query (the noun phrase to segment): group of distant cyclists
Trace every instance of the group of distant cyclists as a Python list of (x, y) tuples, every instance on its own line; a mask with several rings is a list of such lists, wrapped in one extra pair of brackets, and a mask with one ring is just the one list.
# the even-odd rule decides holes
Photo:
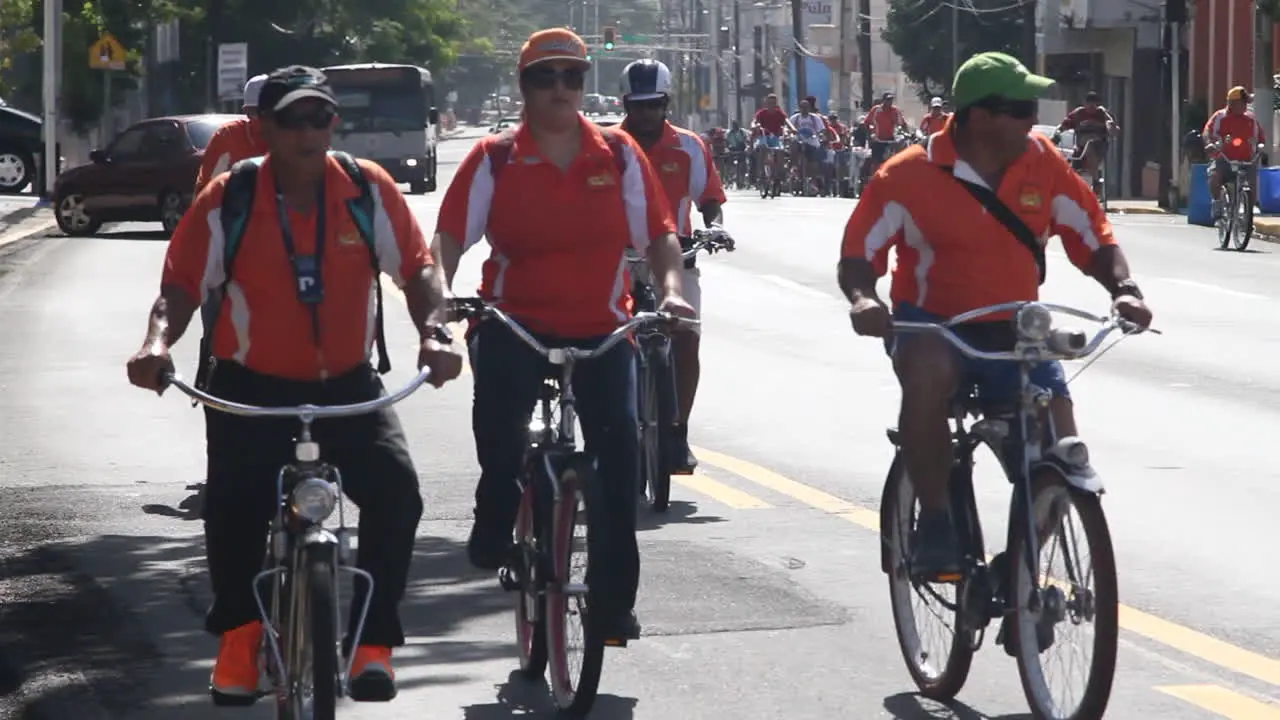
[[(711, 229), (719, 229), (725, 197), (711, 151), (696, 134), (668, 122), (672, 87), (670, 69), (653, 59), (631, 63), (622, 76), (626, 120), (619, 129), (598, 127), (580, 114), (589, 55), (581, 37), (561, 28), (537, 31), (523, 45), (516, 68), (524, 107), (519, 129), (484, 138), (466, 155), (444, 197), (431, 241), (387, 172), (366, 159), (350, 164), (329, 149), (340, 106), (323, 72), (294, 65), (251, 80), (245, 93), (246, 118), (220, 129), (207, 150), (198, 194), (170, 242), (144, 342), (126, 366), (133, 385), (162, 393), (172, 349), (198, 314), (204, 316), (210, 370), (202, 381), (211, 394), (258, 405), (359, 403), (382, 395), (386, 360), (374, 369), (371, 348), (381, 336), (381, 318), (373, 300), (382, 273), (402, 288), (419, 339), (417, 362), (437, 387), (459, 377), (465, 352), (474, 374), (472, 428), (480, 471), (467, 556), (475, 567), (494, 571), (509, 562), (529, 416), (548, 366), (498, 321), (480, 321), (459, 341), (449, 328), (453, 281), (462, 254), (488, 240), (479, 294), (550, 346), (595, 347), (632, 315), (627, 252), (645, 256), (664, 312), (688, 319), (700, 314), (699, 273), (682, 259), (681, 235), (689, 235), (694, 208)], [(1061, 235), (1072, 262), (1109, 292), (1115, 313), (1144, 328), (1152, 318), (1100, 205), (1061, 155), (1031, 130), (1039, 96), (1053, 83), (1002, 53), (982, 53), (965, 62), (955, 76), (952, 114), (932, 102), (922, 145), (883, 157), (845, 229), (837, 267), (856, 333), (883, 338), (902, 387), (901, 432), (907, 467), (923, 506), (911, 561), (924, 572), (944, 574), (959, 563), (954, 524), (947, 511), (949, 400), (975, 378), (993, 399), (1006, 397), (1017, 388), (1017, 368), (968, 362), (930, 336), (893, 338), (893, 319), (935, 320), (994, 303), (1037, 299), (1039, 280), (1035, 254), (970, 191), (980, 186), (1040, 239)], [(251, 589), (272, 508), (274, 472), (291, 450), (288, 422), (206, 412), (208, 469), (203, 518), (214, 600), (204, 626), (221, 639), (211, 681), (213, 695), (250, 702), (258, 696), (262, 626)], [(390, 655), (406, 638), (398, 615), (423, 505), (408, 438), (393, 410), (316, 425), (361, 509), (358, 566), (373, 578), (373, 592), (351, 608), (351, 628), (368, 608), (361, 645), (350, 648), (352, 699), (386, 701), (397, 694)], [(635, 513), (638, 458), (635, 348), (623, 342), (583, 369), (575, 382), (585, 440), (596, 457), (608, 522), (589, 563), (590, 623), (607, 638), (634, 639), (642, 633), (634, 609), (641, 576)], [(838, 117), (818, 115), (810, 98), (789, 118), (770, 95), (747, 131), (731, 127), (734, 146), (777, 175), (785, 160), (801, 169), (826, 160), (821, 150), (856, 142)], [(697, 336), (677, 333), (678, 439), (670, 471), (692, 472), (687, 425), (699, 374)], [(256, 168), (238, 261), (227, 252), (228, 187), (249, 162)], [(1061, 365), (1043, 362), (1032, 379), (1055, 394), (1050, 410), (1062, 436), (1074, 434), (1074, 419)], [(858, 123), (870, 140), (894, 137), (910, 128), (889, 94)], [(900, 250), (888, 301), (876, 287), (893, 248)], [(358, 198), (369, 198), (374, 212), (367, 229), (350, 210)], [(449, 450), (430, 438), (414, 438), (431, 454)], [(980, 322), (956, 328), (993, 337)], [(777, 152), (788, 134), (796, 139), (787, 157)]]

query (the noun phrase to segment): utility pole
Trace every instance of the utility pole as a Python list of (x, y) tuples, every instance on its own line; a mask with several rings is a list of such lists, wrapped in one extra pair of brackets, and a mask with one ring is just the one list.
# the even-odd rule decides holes
[(850, 0), (839, 0), (838, 9), (838, 37), (837, 44), (839, 55), (838, 72), (836, 83), (839, 104), (835, 109), (844, 120), (848, 121), (852, 118), (850, 101), (851, 91), (847, 61), (847, 30), (850, 19)]
[(870, 0), (859, 0), (859, 35), (858, 39), (862, 82), (862, 103), (864, 111), (869, 111), (873, 103), (874, 85), (871, 50), (871, 7)]
[(741, 127), (743, 121), (743, 96), (741, 46), (742, 34), (740, 0), (733, 0), (733, 62), (735, 93), (735, 117)]
[(1274, 162), (1272, 150), (1276, 147), (1274, 137), (1274, 106), (1273, 87), (1274, 83), (1272, 66), (1274, 21), (1260, 9), (1255, 9), (1254, 73), (1254, 114), (1262, 128), (1266, 141), (1264, 150), (1270, 162)]
[(58, 172), (58, 160), (59, 156), (57, 140), (59, 127), (58, 94), (60, 76), (59, 72), (62, 47), (62, 33), (61, 22), (62, 0), (44, 0), (42, 51), (43, 74), (42, 81), (42, 127), (44, 144), (43, 173), (36, 173), (42, 183), (32, 182), (33, 189), (39, 192), (43, 200), (52, 202), (54, 185)]
[(766, 95), (764, 81), (764, 56), (765, 52), (764, 41), (764, 28), (760, 25), (755, 25), (753, 29), (753, 67), (752, 74), (754, 79), (755, 103), (757, 107), (761, 106)]
[(1023, 15), (1024, 36), (1023, 41), (1023, 61), (1027, 68), (1035, 72), (1038, 66), (1037, 45), (1036, 39), (1037, 33), (1037, 27), (1036, 16), (1039, 3), (1035, 2), (1025, 2), (1021, 7)]
[(953, 79), (959, 67), (959, 9), (958, 4), (954, 3), (950, 6), (951, 26), (951, 72)]
[(794, 47), (792, 53), (796, 70), (796, 86), (795, 90), (797, 103), (808, 95), (807, 90), (807, 55), (801, 52), (804, 47), (805, 29), (803, 24), (804, 6), (802, 0), (791, 0), (790, 4), (791, 8), (792, 30)]

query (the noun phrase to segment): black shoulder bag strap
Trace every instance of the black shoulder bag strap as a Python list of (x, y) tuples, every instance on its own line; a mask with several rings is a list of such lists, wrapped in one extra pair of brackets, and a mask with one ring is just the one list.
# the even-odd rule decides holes
[(1039, 284), (1044, 285), (1047, 270), (1045, 249), (1029, 226), (1001, 200), (995, 192), (989, 188), (954, 176), (954, 168), (949, 166), (939, 166), (939, 169), (945, 172), (968, 191), (992, 215), (1013, 234), (1018, 241), (1025, 246), (1032, 255), (1037, 265), (1039, 273)]

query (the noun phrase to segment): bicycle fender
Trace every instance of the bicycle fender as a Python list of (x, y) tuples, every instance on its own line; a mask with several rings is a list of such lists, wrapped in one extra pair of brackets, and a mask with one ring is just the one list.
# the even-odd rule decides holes
[(317, 526), (306, 530), (298, 540), (298, 544), (303, 547), (307, 547), (317, 545), (337, 545), (338, 541), (336, 535), (330, 531), (322, 527)]
[(1033, 478), (1036, 471), (1043, 468), (1051, 470), (1059, 475), (1071, 486), (1081, 491), (1099, 495), (1106, 491), (1101, 478), (1089, 464), (1087, 448), (1079, 437), (1064, 437), (1046, 451), (1045, 458), (1030, 465)]

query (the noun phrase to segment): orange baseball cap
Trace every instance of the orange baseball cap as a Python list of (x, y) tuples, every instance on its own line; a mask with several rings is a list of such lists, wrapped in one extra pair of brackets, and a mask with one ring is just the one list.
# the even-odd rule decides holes
[(517, 68), (522, 72), (527, 68), (538, 63), (554, 60), (565, 60), (574, 61), (584, 66), (590, 66), (590, 62), (587, 58), (587, 46), (579, 35), (565, 28), (553, 28), (538, 31), (532, 34), (522, 47)]
[(1247, 89), (1242, 86), (1237, 86), (1230, 89), (1227, 94), (1227, 101), (1238, 100), (1248, 101), (1250, 97)]

